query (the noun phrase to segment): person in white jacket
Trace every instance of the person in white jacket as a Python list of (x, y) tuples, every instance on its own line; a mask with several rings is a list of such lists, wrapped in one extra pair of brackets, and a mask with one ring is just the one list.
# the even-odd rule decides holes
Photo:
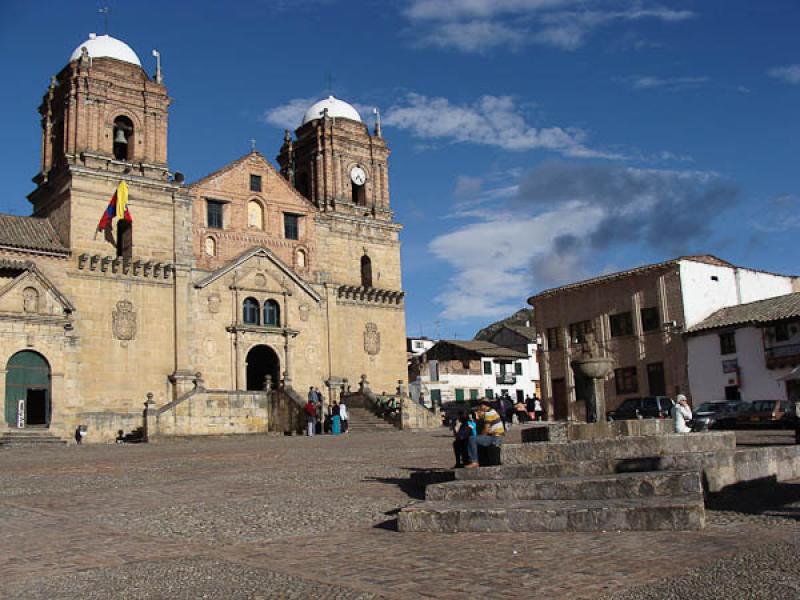
[(691, 431), (690, 427), (686, 423), (692, 419), (692, 412), (685, 395), (679, 394), (676, 398), (676, 403), (672, 410), (674, 422), (675, 430), (676, 433), (687, 433)]
[(348, 425), (349, 417), (348, 413), (347, 408), (344, 402), (344, 399), (342, 399), (339, 405), (339, 410), (340, 410), (339, 414), (342, 424), (342, 433), (348, 433)]

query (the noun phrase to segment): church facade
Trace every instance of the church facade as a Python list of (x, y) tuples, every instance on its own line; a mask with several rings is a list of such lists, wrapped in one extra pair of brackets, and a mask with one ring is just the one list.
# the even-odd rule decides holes
[[(0, 428), (44, 426), (63, 438), (85, 425), (89, 441), (105, 441), (140, 424), (146, 399), (165, 433), (195, 433), (269, 431), (277, 411), (264, 405), (264, 386), (277, 387), (303, 399), (310, 386), (318, 387), (329, 400), (365, 375), (375, 391), (392, 390), (406, 379), (404, 293), (402, 289), (399, 232), (389, 205), (388, 148), (378, 125), (371, 133), (352, 106), (331, 96), (310, 107), (293, 135), (287, 131), (274, 166), (255, 150), (190, 185), (168, 169), (167, 138), (170, 99), (159, 74), (148, 76), (131, 48), (110, 36), (90, 36), (52, 80), (39, 108), (42, 130), (41, 170), (34, 179), (31, 217), (0, 214), (0, 395), (4, 400), (5, 416)], [(111, 220), (101, 229), (97, 226), (112, 197), (120, 209), (125, 202), (121, 182), (127, 184), (127, 215), (110, 206)]]

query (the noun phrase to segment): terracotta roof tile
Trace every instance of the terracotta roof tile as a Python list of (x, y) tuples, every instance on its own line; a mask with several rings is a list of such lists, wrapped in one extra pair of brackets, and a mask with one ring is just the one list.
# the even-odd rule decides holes
[(61, 253), (68, 253), (69, 249), (63, 245), (51, 223), (46, 219), (34, 217), (4, 214), (0, 213), (0, 246), (31, 250)]
[(790, 318), (800, 318), (800, 291), (776, 297), (720, 309), (704, 320), (690, 328), (687, 333), (691, 334), (711, 329), (749, 324), (754, 324), (758, 325)]

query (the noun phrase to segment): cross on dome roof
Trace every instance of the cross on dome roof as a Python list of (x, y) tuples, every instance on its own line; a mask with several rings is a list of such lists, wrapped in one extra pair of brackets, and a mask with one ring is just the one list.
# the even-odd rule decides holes
[(134, 64), (141, 67), (141, 63), (135, 52), (125, 43), (109, 35), (97, 35), (91, 32), (88, 39), (77, 47), (70, 56), (69, 62), (79, 59), (81, 55), (81, 49), (85, 47), (90, 57), (94, 58), (107, 57)]

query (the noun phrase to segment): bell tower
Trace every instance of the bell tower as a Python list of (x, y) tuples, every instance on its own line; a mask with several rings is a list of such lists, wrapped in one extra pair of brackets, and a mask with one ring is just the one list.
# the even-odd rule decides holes
[(377, 124), (373, 135), (351, 105), (330, 95), (309, 108), (295, 133), (296, 139), (287, 131), (277, 159), (282, 173), (300, 193), (313, 202), (321, 211), (362, 217), (366, 216), (385, 221), (392, 221), (392, 213), (389, 207), (388, 162), (390, 151)]
[[(118, 255), (121, 247), (129, 255), (164, 258), (174, 250), (166, 233), (135, 226), (152, 214), (154, 226), (159, 214), (172, 205), (172, 193), (178, 186), (171, 182), (167, 162), (167, 131), (170, 100), (159, 69), (154, 79), (147, 75), (134, 51), (123, 42), (110, 36), (90, 34), (89, 38), (73, 52), (67, 65), (52, 78), (39, 109), (42, 133), (40, 172), (32, 179), (37, 186), (29, 196), (35, 216), (49, 218), (64, 243), (76, 251)], [(122, 241), (96, 235), (98, 221), (119, 183), (124, 180), (129, 188), (130, 210), (134, 224), (133, 237)], [(131, 236), (129, 231), (116, 231), (117, 236)]]

